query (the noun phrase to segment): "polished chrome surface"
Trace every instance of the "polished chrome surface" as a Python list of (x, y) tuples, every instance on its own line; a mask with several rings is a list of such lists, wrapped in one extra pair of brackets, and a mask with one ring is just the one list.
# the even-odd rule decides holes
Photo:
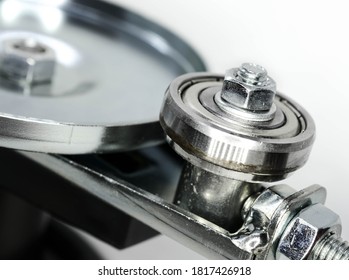
[[(221, 98), (220, 93), (214, 85), (208, 88), (204, 82), (197, 86), (201, 88), (199, 89), (207, 88), (200, 92), (199, 99), (200, 103), (197, 108), (203, 107), (214, 115), (237, 126), (236, 130), (247, 135), (250, 134), (252, 129), (254, 129), (254, 133), (262, 136), (268, 134), (274, 137), (285, 136), (285, 134), (292, 135), (296, 133), (298, 129), (297, 121), (292, 111), (282, 104), (278, 95), (275, 99), (275, 103), (269, 111), (253, 112), (236, 108), (231, 106)], [(197, 87), (192, 87), (191, 89), (192, 95), (198, 95), (193, 92)], [(248, 127), (250, 130), (246, 130), (245, 127)], [(286, 117), (288, 121), (285, 121)]]
[(219, 109), (214, 99), (215, 91), (222, 87), (223, 76), (206, 73), (184, 75), (174, 80), (167, 91), (160, 116), (160, 121), (170, 144), (180, 155), (191, 163), (215, 174), (243, 181), (276, 181), (282, 179), (302, 166), (307, 160), (314, 140), (315, 126), (311, 118), (304, 109), (290, 99), (278, 94), (275, 98), (276, 112), (273, 120), (266, 122), (241, 121), (241, 117), (235, 118)]
[(238, 68), (234, 68), (227, 71), (224, 80), (221, 94), (221, 98), (233, 106), (252, 111), (269, 111), (273, 104), (273, 100), (276, 93), (276, 84), (274, 80), (268, 76), (267, 71), (262, 67), (256, 64), (248, 63), (244, 63)]
[[(271, 233), (267, 230), (272, 223), (273, 217), (277, 210), (282, 204), (285, 199), (296, 191), (287, 185), (278, 185), (266, 189), (261, 192), (250, 197), (251, 199), (246, 200), (241, 213), (244, 223), (237, 233), (233, 234), (233, 238), (237, 240), (240, 244), (240, 247), (249, 252), (253, 253), (256, 257), (267, 250), (267, 247), (271, 245)], [(266, 258), (272, 258), (268, 254)]]
[[(297, 192), (292, 188), (286, 185), (276, 185), (262, 191), (254, 200), (252, 203), (247, 200), (249, 211), (243, 208), (244, 224), (237, 234), (237, 240), (240, 240), (241, 246), (254, 253), (256, 259), (276, 259), (280, 257), (276, 252), (281, 237), (284, 233), (290, 221), (303, 209), (309, 206), (325, 202), (326, 196), (326, 191), (323, 187), (316, 185), (311, 186)], [(247, 244), (251, 244), (250, 240), (259, 241), (251, 243), (255, 246), (244, 247)], [(240, 238), (244, 232), (244, 238)]]
[(0, 76), (1, 74), (0, 84), (8, 82), (8, 84), (13, 83), (14, 87), (17, 86), (23, 89), (23, 95), (31, 95), (31, 88), (32, 84), (49, 83), (53, 77), (55, 69), (56, 60), (55, 53), (53, 49), (29, 37), (29, 38), (10, 39), (0, 42)]
[[(237, 232), (237, 238), (248, 252), (252, 252), (256, 255), (255, 259), (287, 259), (292, 260), (315, 259), (349, 259), (349, 247), (348, 242), (342, 241), (340, 237), (342, 228), (339, 216), (328, 208), (323, 205), (326, 198), (326, 191), (323, 187), (316, 185), (311, 186), (300, 191), (296, 191), (286, 185), (277, 185), (266, 189), (258, 194), (251, 196), (245, 203), (242, 213), (245, 222), (241, 229)], [(245, 238), (241, 238), (242, 233), (245, 233)]]
[[(303, 165), (308, 158), (314, 138), (315, 126), (310, 116), (298, 105), (282, 95), (275, 95), (275, 82), (269, 78), (264, 68), (251, 64), (244, 64), (238, 69), (233, 69), (232, 78), (223, 78), (216, 75), (203, 73), (184, 75), (173, 81), (167, 90), (160, 117), (160, 122), (167, 136), (168, 141), (177, 153), (189, 162), (184, 169), (179, 184), (176, 202), (179, 206), (208, 220), (230, 231), (233, 242), (243, 251), (252, 254), (254, 259), (276, 259), (276, 247), (290, 220), (303, 208), (316, 203), (323, 203), (325, 199), (325, 191), (322, 187), (314, 186), (298, 192), (286, 185), (279, 185), (268, 188), (252, 182), (269, 182), (282, 179)], [(243, 102), (247, 107), (225, 98), (224, 93), (241, 95), (242, 91), (249, 92)], [(233, 108), (230, 112), (224, 107)], [(268, 107), (262, 109), (261, 104)], [(261, 93), (262, 99), (257, 98)], [(228, 90), (227, 85), (232, 86)], [(241, 86), (247, 87), (241, 90)]]
[(255, 194), (246, 200), (242, 210), (242, 216), (244, 220), (244, 224), (232, 237), (236, 236), (235, 243), (240, 242), (240, 248), (255, 255), (254, 259), (285, 259), (292, 260), (315, 259), (349, 259), (349, 247), (348, 242), (342, 241), (340, 237), (341, 231), (341, 223), (338, 215), (323, 205), (326, 198), (326, 191), (323, 187), (315, 185), (311, 186), (300, 191), (296, 191), (287, 185), (276, 185)]
[(179, 183), (176, 197), (174, 203), (182, 208), (191, 212), (233, 233), (240, 228), (243, 222), (241, 215), (241, 210), (244, 204), (245, 200), (253, 194), (259, 191), (263, 187), (259, 184), (244, 182), (221, 176), (212, 173), (204, 170), (189, 163), (187, 163), (183, 169)]
[[(341, 226), (338, 215), (322, 205), (325, 201), (327, 191), (322, 187), (314, 185), (298, 192), (286, 185), (267, 187), (253, 182), (268, 182), (280, 180), (303, 165), (308, 158), (314, 138), (315, 126), (310, 116), (298, 105), (286, 97), (275, 94), (275, 82), (269, 78), (264, 68), (251, 64), (244, 64), (238, 69), (234, 69), (230, 78), (203, 73), (184, 75), (173, 81), (167, 90), (160, 117), (160, 122), (167, 136), (167, 140), (177, 153), (189, 162), (183, 170), (175, 202), (184, 209), (196, 214), (230, 231), (233, 243), (243, 251), (251, 254), (254, 259), (348, 259), (349, 252), (347, 243), (337, 238), (341, 233)], [(223, 98), (226, 93), (246, 98), (241, 104), (236, 100)], [(264, 86), (267, 93), (262, 101), (256, 98)], [(246, 94), (247, 90), (240, 87), (248, 86), (252, 93)], [(257, 107), (263, 103), (267, 108)], [(326, 238), (330, 234), (335, 237)]]
[(163, 90), (172, 79), (180, 74), (187, 72), (204, 70), (204, 65), (196, 53), (183, 41), (165, 29), (123, 8), (101, 1), (33, 1), (5, 0), (0, 2), (0, 43), (15, 40), (33, 40), (50, 49), (55, 53), (55, 70), (49, 85), (33, 84), (23, 93), (23, 88), (14, 86), (2, 78), (0, 84), (0, 124), (1, 146), (18, 149), (56, 153), (74, 154), (115, 150), (126, 150), (157, 143), (164, 139), (158, 124), (158, 112), (161, 105)]

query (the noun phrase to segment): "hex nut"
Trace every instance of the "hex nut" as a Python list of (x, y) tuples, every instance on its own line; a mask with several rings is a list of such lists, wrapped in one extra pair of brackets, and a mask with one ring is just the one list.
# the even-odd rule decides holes
[(290, 222), (283, 233), (280, 239), (276, 253), (276, 259), (299, 260), (307, 259), (318, 242), (328, 234), (333, 233), (340, 235), (341, 231), (341, 225), (339, 216), (328, 208), (321, 204), (316, 204), (308, 207), (299, 212)]
[[(276, 82), (268, 76), (264, 68), (258, 65), (245, 63), (239, 68), (234, 68), (227, 71), (225, 77), (221, 93), (221, 98), (230, 104), (245, 110), (256, 111), (267, 111), (271, 108), (276, 92)], [(249, 73), (249, 69), (253, 66), (256, 70), (262, 69), (258, 71), (255, 70), (255, 73)]]
[(32, 39), (9, 39), (2, 42), (0, 48), (0, 72), (3, 77), (13, 82), (22, 83), (42, 83), (50, 81), (54, 75), (55, 65), (55, 53), (53, 49)]

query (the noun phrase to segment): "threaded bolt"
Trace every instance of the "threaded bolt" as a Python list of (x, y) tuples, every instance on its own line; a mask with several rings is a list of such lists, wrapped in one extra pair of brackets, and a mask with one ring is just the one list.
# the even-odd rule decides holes
[(266, 70), (261, 66), (256, 64), (250, 63), (243, 63), (238, 69), (237, 74), (245, 83), (253, 85), (257, 85), (259, 83), (264, 82), (268, 79), (268, 74)]
[(343, 241), (341, 237), (339, 237), (336, 235), (329, 235), (320, 241), (315, 247), (312, 254), (311, 253), (310, 259), (317, 260), (349, 260), (349, 244), (347, 241)]

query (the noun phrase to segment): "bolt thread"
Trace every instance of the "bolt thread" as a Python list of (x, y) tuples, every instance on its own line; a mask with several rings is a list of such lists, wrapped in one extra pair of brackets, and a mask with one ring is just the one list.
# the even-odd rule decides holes
[(341, 238), (336, 235), (330, 235), (325, 238), (319, 242), (319, 243), (314, 249), (313, 253), (310, 257), (310, 259), (317, 260), (349, 260), (349, 244), (347, 241), (343, 241), (342, 238)]

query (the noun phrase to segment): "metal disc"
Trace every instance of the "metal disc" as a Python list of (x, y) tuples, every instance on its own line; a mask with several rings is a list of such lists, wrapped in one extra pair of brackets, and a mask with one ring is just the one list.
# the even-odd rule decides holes
[[(46, 1), (24, 1), (8, 0), (0, 2), (0, 145), (4, 147), (34, 151), (68, 154), (75, 154), (133, 149), (162, 141), (163, 135), (158, 122), (158, 117), (164, 91), (173, 78), (183, 73), (204, 70), (204, 64), (196, 53), (183, 41), (165, 29), (123, 8), (100, 1), (66, 1), (62, 0)], [(22, 78), (21, 67), (12, 71), (21, 61), (14, 61), (6, 52), (9, 44), (14, 51), (27, 51), (27, 46), (22, 47), (23, 39), (40, 55), (43, 51), (35, 46), (36, 43), (54, 53), (54, 66), (48, 66), (44, 57), (39, 65), (34, 58), (35, 67), (43, 65), (43, 70), (39, 69), (38, 78), (29, 69)], [(29, 63), (31, 68), (31, 60), (27, 59), (24, 63)]]

